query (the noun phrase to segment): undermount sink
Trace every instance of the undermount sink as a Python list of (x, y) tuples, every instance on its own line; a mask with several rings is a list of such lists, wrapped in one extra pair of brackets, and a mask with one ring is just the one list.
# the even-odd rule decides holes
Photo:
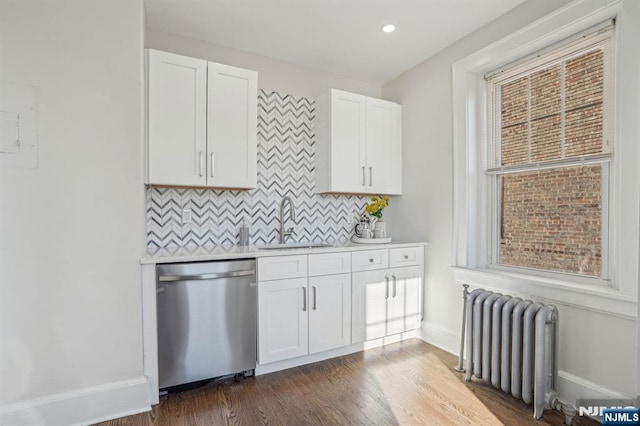
[(257, 246), (255, 247), (261, 250), (273, 250), (292, 249), (315, 248), (322, 248), (331, 247), (333, 244), (314, 242), (295, 242), (291, 243), (273, 244)]

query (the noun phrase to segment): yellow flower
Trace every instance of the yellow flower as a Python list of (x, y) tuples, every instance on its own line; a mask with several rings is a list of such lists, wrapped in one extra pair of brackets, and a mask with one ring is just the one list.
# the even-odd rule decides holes
[(373, 216), (380, 218), (382, 217), (383, 210), (388, 207), (390, 198), (389, 196), (372, 196), (370, 199), (371, 203), (367, 205), (365, 209), (367, 213)]

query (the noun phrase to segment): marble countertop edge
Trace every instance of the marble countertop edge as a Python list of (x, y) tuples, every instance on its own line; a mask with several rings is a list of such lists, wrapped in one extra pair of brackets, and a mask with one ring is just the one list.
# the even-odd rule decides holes
[(351, 241), (327, 242), (331, 246), (311, 248), (307, 247), (279, 249), (265, 249), (260, 245), (240, 246), (236, 245), (222, 246), (197, 246), (148, 249), (140, 259), (140, 264), (156, 264), (165, 263), (236, 259), (291, 255), (315, 254), (348, 251), (372, 250), (390, 248), (397, 248), (420, 245), (427, 246), (428, 242), (420, 240), (416, 241), (399, 240), (383, 244), (359, 244)]

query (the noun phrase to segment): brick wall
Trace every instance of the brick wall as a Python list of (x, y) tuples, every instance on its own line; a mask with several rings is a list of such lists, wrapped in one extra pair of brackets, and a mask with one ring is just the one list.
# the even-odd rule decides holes
[(557, 271), (599, 276), (601, 265), (601, 165), (545, 170), (537, 172), (503, 176), (502, 223), (500, 246), (500, 263), (509, 265), (530, 267)]
[[(600, 165), (558, 168), (534, 172), (512, 174), (501, 177), (502, 194), (499, 263), (503, 264), (599, 276), (601, 268), (602, 175)], [(501, 165), (506, 166), (521, 165), (599, 153), (603, 153), (603, 54), (600, 49), (507, 82), (501, 86)]]

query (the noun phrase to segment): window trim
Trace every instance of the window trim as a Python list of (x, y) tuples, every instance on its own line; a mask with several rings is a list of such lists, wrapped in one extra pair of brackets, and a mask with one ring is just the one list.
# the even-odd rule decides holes
[[(640, 173), (635, 166), (640, 149), (634, 146), (634, 139), (640, 132), (640, 124), (633, 119), (631, 113), (638, 103), (633, 96), (633, 90), (640, 89), (640, 84), (633, 73), (637, 66), (629, 40), (634, 39), (638, 31), (630, 26), (625, 26), (622, 0), (605, 3), (593, 1), (573, 2), (496, 42), (454, 63), (452, 71), (453, 83), (454, 196), (453, 205), (454, 216), (452, 258), (454, 278), (475, 285), (471, 278), (479, 275), (495, 277), (504, 288), (518, 287), (524, 280), (532, 286), (529, 293), (561, 303), (571, 300), (572, 304), (581, 305), (579, 301), (601, 307), (603, 312), (614, 314), (617, 308), (611, 308), (609, 297), (616, 299), (621, 308), (637, 298), (640, 226)], [(528, 275), (506, 273), (486, 268), (487, 251), (485, 243), (490, 222), (487, 212), (488, 187), (482, 182), (484, 171), (482, 167), (483, 155), (481, 141), (487, 133), (486, 114), (486, 95), (484, 77), (486, 73), (594, 27), (609, 19), (616, 19), (616, 36), (614, 44), (616, 67), (616, 109), (621, 112), (614, 118), (615, 150), (619, 167), (612, 171), (610, 196), (614, 210), (610, 212), (610, 233), (614, 235), (614, 243), (610, 250), (613, 268), (609, 274), (615, 288), (588, 285)], [(633, 65), (629, 68), (622, 66), (625, 62)]]
[[(490, 225), (488, 229), (486, 268), (576, 282), (587, 285), (614, 286), (609, 273), (613, 270), (609, 251), (613, 244), (613, 234), (609, 232), (609, 211), (613, 208), (609, 194), (611, 190), (610, 179), (613, 160), (613, 144), (615, 140), (611, 124), (615, 120), (613, 102), (615, 87), (615, 67), (613, 51), (615, 44), (615, 20), (611, 19), (573, 36), (504, 66), (494, 71), (485, 74), (486, 86), (486, 106), (487, 133), (485, 141), (485, 173), (488, 177), (483, 184), (489, 186), (488, 197)], [(500, 177), (505, 175), (563, 168), (591, 165), (600, 164), (602, 172), (601, 191), (601, 255), (600, 276), (596, 277), (588, 275), (500, 263), (500, 208), (501, 202)], [(604, 76), (602, 154), (576, 156), (515, 165), (499, 166), (500, 154), (494, 151), (499, 148), (500, 114), (496, 109), (499, 95), (498, 87), (523, 77), (568, 61), (599, 49), (603, 49), (603, 70)], [(562, 150), (564, 154), (564, 133)]]

